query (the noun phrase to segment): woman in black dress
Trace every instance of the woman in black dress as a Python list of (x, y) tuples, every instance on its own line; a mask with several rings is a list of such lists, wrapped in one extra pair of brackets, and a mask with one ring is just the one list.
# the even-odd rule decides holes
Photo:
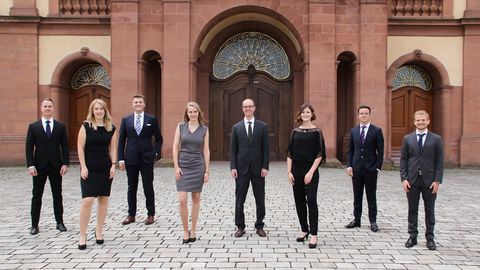
[(112, 181), (115, 173), (117, 150), (117, 135), (106, 103), (100, 99), (96, 99), (90, 104), (87, 118), (80, 129), (78, 136), (78, 155), (81, 167), (81, 181), (82, 199), (80, 211), (80, 236), (78, 249), (86, 249), (87, 231), (87, 227), (90, 219), (93, 201), (96, 196), (98, 199), (97, 220), (95, 234), (97, 244), (103, 244), (103, 227), (106, 217)]
[[(317, 246), (318, 214), (317, 195), (319, 180), (318, 168), (320, 164), (325, 163), (325, 145), (323, 135), (321, 129), (313, 125), (312, 121), (316, 119), (313, 108), (310, 104), (306, 103), (302, 105), (297, 113), (296, 120), (299, 127), (294, 129), (291, 134), (288, 149), (287, 163), (288, 173), (288, 179), (293, 187), (294, 198), (298, 216), (301, 227), (301, 232), (296, 241), (303, 242), (311, 233), (311, 238), (309, 244), (309, 248), (314, 248)], [(307, 220), (307, 205), (308, 207), (308, 218), (310, 225), (310, 229)]]

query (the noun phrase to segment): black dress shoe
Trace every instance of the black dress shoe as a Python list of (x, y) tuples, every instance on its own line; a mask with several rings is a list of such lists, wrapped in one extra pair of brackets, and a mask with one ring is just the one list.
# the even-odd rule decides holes
[(354, 220), (349, 223), (350, 224), (345, 225), (345, 228), (349, 228), (348, 229), (357, 227), (361, 227), (361, 225), (360, 221), (359, 221)]
[(57, 223), (56, 228), (58, 230), (61, 232), (63, 232), (67, 231), (67, 229), (63, 223)]
[(266, 233), (261, 227), (260, 229), (256, 229), (257, 236), (258, 235), (261, 237), (266, 237), (267, 234)]
[(406, 241), (405, 246), (406, 248), (410, 248), (416, 245), (417, 243), (417, 239), (412, 237), (411, 237)]
[(303, 242), (307, 239), (308, 239), (309, 234), (307, 231), (303, 237), (297, 237), (296, 241), (299, 242)]
[(427, 240), (426, 245), (429, 250), (436, 250), (436, 245), (433, 239), (431, 240)]
[(240, 229), (239, 227), (235, 233), (235, 237), (239, 238), (240, 237), (244, 235), (245, 234), (245, 230), (244, 229)]
[(39, 229), (38, 226), (32, 226), (30, 229), (30, 233), (31, 235), (35, 235), (39, 233)]
[(377, 232), (379, 231), (378, 224), (377, 226), (376, 222), (372, 222), (370, 228), (372, 232)]

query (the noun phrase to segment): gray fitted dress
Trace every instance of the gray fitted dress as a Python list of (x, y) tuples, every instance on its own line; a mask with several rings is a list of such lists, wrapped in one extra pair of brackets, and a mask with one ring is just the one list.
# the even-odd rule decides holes
[(180, 138), (180, 147), (178, 161), (182, 173), (180, 181), (176, 181), (177, 191), (190, 192), (201, 192), (203, 187), (205, 170), (205, 163), (203, 155), (203, 150), (204, 138), (208, 129), (206, 126), (200, 125), (192, 134), (188, 127), (188, 123), (183, 122), (179, 124)]

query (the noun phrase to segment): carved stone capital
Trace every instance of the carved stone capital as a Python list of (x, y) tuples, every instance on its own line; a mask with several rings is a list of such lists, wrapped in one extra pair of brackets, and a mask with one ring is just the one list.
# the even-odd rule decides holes
[(80, 54), (84, 57), (88, 55), (90, 51), (88, 47), (82, 47), (80, 51)]

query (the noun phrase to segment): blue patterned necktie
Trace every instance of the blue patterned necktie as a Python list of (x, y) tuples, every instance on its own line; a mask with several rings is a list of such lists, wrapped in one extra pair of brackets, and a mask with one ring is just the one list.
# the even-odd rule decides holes
[(141, 126), (141, 115), (137, 115), (136, 118), (135, 124), (135, 128), (137, 135), (140, 135), (142, 127)]
[(419, 136), (418, 143), (417, 141), (419, 150), (421, 153), (423, 146), (423, 136), (426, 134), (416, 134)]
[(365, 130), (366, 126), (364, 125), (365, 126), (361, 126), (360, 140), (362, 145), (365, 143)]
[(48, 138), (51, 138), (52, 134), (50, 123), (50, 120), (47, 120), (46, 123), (46, 134)]

